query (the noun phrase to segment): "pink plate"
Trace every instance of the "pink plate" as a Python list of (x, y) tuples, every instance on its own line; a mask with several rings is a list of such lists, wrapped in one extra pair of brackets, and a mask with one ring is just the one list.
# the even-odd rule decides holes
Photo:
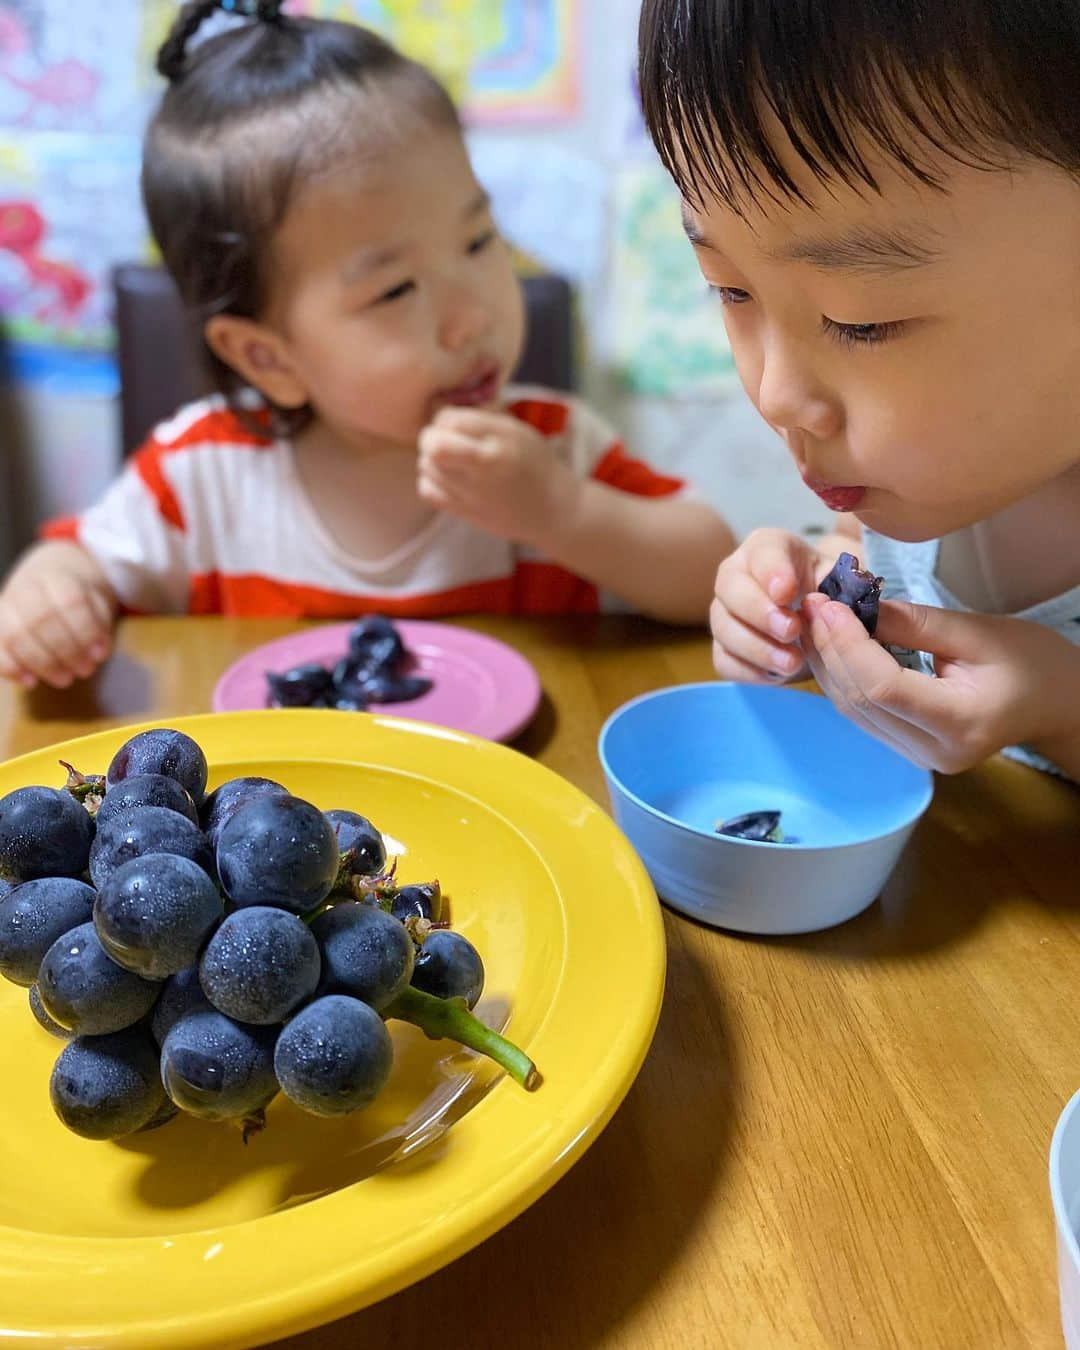
[[(446, 726), (497, 741), (509, 741), (525, 728), (535, 713), (542, 695), (539, 680), (533, 665), (507, 644), (471, 630), (434, 622), (394, 620), (413, 661), (409, 669), (433, 679), (430, 692), (409, 702), (373, 705), (373, 710)], [(256, 648), (227, 669), (215, 687), (212, 706), (215, 712), (254, 710), (268, 707), (266, 671), (281, 672), (305, 662), (318, 662), (332, 668), (346, 652), (350, 622), (300, 632)]]

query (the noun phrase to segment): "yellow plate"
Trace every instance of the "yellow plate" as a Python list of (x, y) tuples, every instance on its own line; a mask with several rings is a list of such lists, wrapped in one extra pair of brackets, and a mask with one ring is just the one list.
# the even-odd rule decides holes
[[(281, 710), (176, 719), (208, 753), (212, 785), (242, 773), (273, 777), (324, 809), (347, 807), (369, 815), (402, 852), (398, 875), (407, 881), (439, 878), (451, 899), (453, 921), (480, 949), (489, 975), (480, 1011), (531, 1053), (545, 1080), (531, 1095), (481, 1061), (395, 1023), (396, 1063), (388, 1091), (367, 1111), (339, 1121), (316, 1121), (279, 1100), (270, 1108), (268, 1129), (245, 1147), (231, 1128), (186, 1119), (112, 1145), (84, 1141), (64, 1130), (51, 1112), (47, 1081), (59, 1044), (36, 1026), (23, 990), (4, 982), (0, 991), (0, 1344), (40, 1349), (86, 1345), (101, 1350), (162, 1350), (251, 1346), (312, 1327), (383, 1298), (461, 1255), (526, 1208), (577, 1160), (610, 1118), (641, 1066), (655, 1028), (664, 980), (664, 935), (655, 894), (637, 857), (603, 811), (556, 774), (504, 747), (424, 724), (364, 715)], [(0, 765), (0, 795), (26, 783), (59, 783), (58, 757), (102, 773), (131, 727), (73, 741)]]

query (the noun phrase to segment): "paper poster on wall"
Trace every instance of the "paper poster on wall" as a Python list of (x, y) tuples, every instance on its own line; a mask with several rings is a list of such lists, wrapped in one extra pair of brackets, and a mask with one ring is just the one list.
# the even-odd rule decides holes
[(615, 228), (612, 297), (612, 348), (619, 379), (634, 393), (663, 397), (709, 396), (728, 393), (738, 384), (718, 302), (707, 289), (680, 224), (677, 193), (661, 166), (644, 164), (623, 168), (615, 182)]
[(495, 141), (482, 135), (470, 137), (470, 151), (477, 177), (492, 197), (495, 218), (510, 242), (550, 270), (575, 283), (589, 283), (599, 277), (604, 263), (607, 223), (607, 177), (594, 162), (549, 142), (538, 141), (528, 147), (527, 161), (520, 142)]
[(114, 386), (109, 272), (117, 261), (144, 257), (147, 249), (147, 234), (138, 194), (140, 144), (137, 138), (38, 132), (30, 136), (0, 136), (0, 303), (9, 369), (19, 377), (72, 385), (88, 392)]
[(139, 0), (111, 0), (106, 4), (91, 4), (84, 0), (2, 0), (0, 7), (0, 125), (29, 130), (127, 132), (141, 113), (141, 102), (135, 79), (143, 27)]
[(574, 118), (580, 107), (580, 0), (412, 0), (288, 0), (287, 12), (359, 21), (382, 33), (406, 54), (431, 67), (447, 85), (470, 123), (559, 122)]

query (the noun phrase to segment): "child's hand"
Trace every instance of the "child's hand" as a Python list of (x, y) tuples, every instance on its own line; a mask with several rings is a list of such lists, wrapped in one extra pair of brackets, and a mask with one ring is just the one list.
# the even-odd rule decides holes
[(816, 680), (843, 714), (917, 764), (951, 774), (973, 766), (1005, 746), (1021, 742), (1039, 744), (1053, 760), (1055, 744), (1066, 744), (1080, 736), (1080, 710), (1075, 693), (1080, 686), (1080, 650), (1045, 626), (1005, 617), (949, 611), (901, 602), (883, 601), (875, 637), (881, 642), (933, 654), (937, 678), (901, 667), (845, 606), (814, 593), (803, 604), (808, 632), (802, 643)]
[(714, 666), (722, 678), (744, 682), (760, 683), (787, 680), (805, 672), (805, 661), (797, 642), (804, 632), (804, 620), (792, 606), (813, 589), (833, 562), (798, 536), (775, 529), (758, 529), (719, 565), (710, 616)]
[(30, 552), (17, 566), (0, 593), (0, 676), (31, 688), (40, 681), (61, 689), (91, 674), (108, 657), (116, 602), (93, 560), (75, 545), (49, 542)]
[(533, 428), (506, 413), (447, 406), (419, 436), (418, 492), (425, 501), (493, 534), (520, 543), (537, 544), (573, 510), (581, 484), (569, 468), (553, 457), (542, 436)]

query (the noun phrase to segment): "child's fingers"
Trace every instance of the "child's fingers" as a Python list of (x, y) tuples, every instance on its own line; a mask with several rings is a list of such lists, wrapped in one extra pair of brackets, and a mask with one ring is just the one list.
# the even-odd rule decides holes
[(94, 605), (94, 592), (79, 587), (61, 586), (53, 594), (54, 608), (47, 620), (50, 629), (41, 636), (53, 651), (67, 660), (72, 669), (82, 678), (88, 677), (108, 653), (111, 618), (106, 601), (99, 596), (100, 605)]
[(36, 678), (57, 688), (68, 688), (76, 677), (65, 661), (49, 648), (34, 629), (26, 628), (10, 637), (10, 653), (21, 668)]
[(774, 684), (777, 680), (758, 667), (747, 663), (734, 656), (721, 643), (713, 642), (713, 666), (719, 678), (740, 683), (763, 684)]
[(433, 426), (450, 430), (475, 438), (480, 438), (497, 435), (506, 431), (508, 427), (517, 428), (522, 424), (510, 414), (503, 412), (451, 405), (440, 409), (433, 421)]
[(97, 663), (90, 657), (88, 644), (72, 630), (66, 615), (54, 609), (43, 614), (33, 628), (34, 636), (51, 654), (57, 668), (76, 678), (84, 677), (92, 673)]
[(716, 595), (721, 604), (750, 628), (782, 645), (794, 643), (800, 635), (803, 625), (799, 615), (777, 605), (767, 595), (756, 578), (746, 571), (737, 569), (726, 570), (722, 568), (717, 577)]
[(803, 539), (784, 531), (768, 529), (754, 531), (739, 551), (744, 558), (746, 570), (757, 582), (764, 593), (778, 606), (789, 607), (804, 594), (814, 589), (813, 552)]
[(0, 640), (0, 678), (30, 688), (37, 683), (36, 677), (21, 667), (10, 652), (4, 642)]
[(790, 678), (803, 667), (803, 656), (799, 649), (770, 642), (767, 637), (746, 624), (729, 610), (720, 600), (715, 600), (710, 611), (710, 622), (714, 643), (739, 663), (755, 670), (760, 678), (773, 680)]
[(419, 443), (422, 463), (443, 467), (465, 463), (474, 465), (488, 456), (489, 452), (474, 439), (456, 431), (431, 427), (422, 432)]

